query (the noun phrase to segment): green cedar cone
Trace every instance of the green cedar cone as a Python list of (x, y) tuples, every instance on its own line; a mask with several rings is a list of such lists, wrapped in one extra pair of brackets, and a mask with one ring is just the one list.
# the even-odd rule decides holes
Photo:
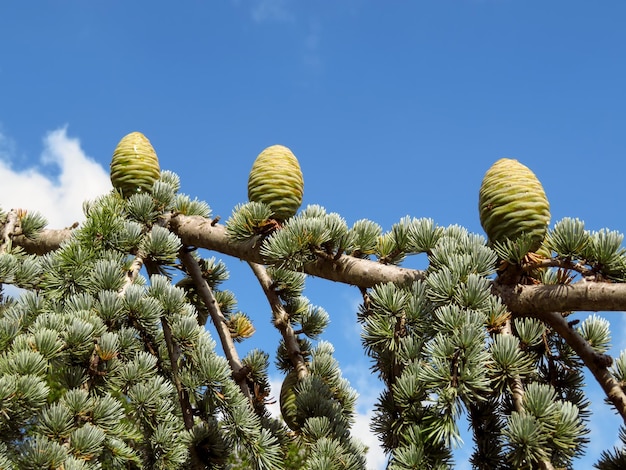
[(121, 192), (126, 199), (135, 193), (151, 189), (154, 183), (160, 177), (160, 169), (158, 159), (156, 153), (149, 140), (141, 132), (132, 132), (121, 139), (114, 151), (110, 167), (110, 176), (113, 187)]
[(289, 428), (294, 431), (299, 431), (300, 426), (297, 422), (296, 399), (296, 394), (294, 389), (298, 382), (298, 377), (297, 370), (295, 369), (288, 373), (283, 382), (280, 390), (279, 403), (281, 412), (283, 419)]
[(262, 151), (257, 157), (253, 164), (248, 181), (248, 197), (250, 201), (263, 203), (269, 206), (277, 220), (283, 221), (295, 215), (302, 202), (304, 182), (302, 172), (296, 158), (289, 148), (279, 145), (273, 145)]
[(488, 237), (490, 243), (502, 242), (506, 239), (514, 240), (524, 233), (530, 234), (535, 242), (531, 250), (536, 252), (545, 237), (550, 219), (550, 213), (549, 204), (543, 188), (540, 182), (531, 170), (516, 160), (504, 158), (497, 161), (486, 173), (482, 182), (479, 194), (479, 206), (480, 222)]

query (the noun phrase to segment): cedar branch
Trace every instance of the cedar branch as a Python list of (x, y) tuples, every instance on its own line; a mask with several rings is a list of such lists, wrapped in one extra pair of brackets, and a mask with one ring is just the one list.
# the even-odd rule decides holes
[(201, 269), (197, 261), (187, 249), (184, 248), (179, 251), (179, 256), (186, 270), (192, 279), (199, 294), (208, 311), (214, 326), (216, 329), (225, 355), (233, 372), (233, 377), (238, 384), (243, 394), (250, 400), (253, 400), (247, 383), (245, 370), (235, 346), (224, 316), (214, 295), (206, 280), (203, 278)]
[[(493, 292), (500, 297), (510, 310), (520, 314), (536, 314), (557, 311), (563, 312), (578, 311), (626, 311), (626, 283), (580, 282), (570, 285), (493, 285)], [(322, 259), (304, 266), (303, 271), (310, 275), (364, 288), (387, 282), (402, 283), (423, 279), (424, 275), (422, 271), (390, 265), (386, 265), (370, 260), (343, 255), (334, 260)], [(169, 218), (169, 226), (181, 239), (184, 245), (212, 250), (250, 262), (264, 264), (260, 252), (260, 242), (258, 238), (243, 242), (228, 239), (224, 225), (214, 224), (212, 220), (197, 216), (174, 215)], [(58, 248), (73, 232), (68, 229), (61, 230), (43, 230), (36, 239), (30, 239), (20, 235), (13, 237), (13, 243), (22, 247), (29, 253), (41, 255)]]
[(282, 336), (291, 361), (297, 372), (299, 379), (305, 378), (308, 374), (308, 369), (298, 343), (297, 337), (289, 321), (289, 316), (286, 311), (276, 292), (272, 287), (273, 281), (263, 265), (257, 263), (249, 262), (250, 267), (257, 278), (270, 304), (273, 315), (273, 323), (280, 332)]
[(578, 355), (592, 373), (606, 394), (608, 399), (614, 406), (624, 421), (626, 423), (626, 393), (615, 378), (610, 374), (609, 367), (612, 363), (612, 358), (607, 355), (596, 352), (586, 340), (582, 337), (565, 317), (558, 312), (544, 312), (536, 315), (529, 315), (542, 321), (548, 325), (567, 342), (567, 343)]
[[(385, 282), (404, 283), (425, 277), (421, 271), (382, 264), (368, 260), (343, 255), (335, 259), (319, 259), (314, 262), (306, 264), (303, 269), (307, 274), (338, 282), (350, 284), (362, 287), (370, 287)], [(218, 224), (212, 225), (210, 219), (196, 216), (173, 215), (169, 222), (169, 226), (181, 239), (185, 245), (217, 251), (252, 263), (265, 264), (260, 254), (261, 239), (257, 237), (245, 242), (234, 241), (228, 237), (224, 226)]]
[(73, 232), (73, 229), (45, 229), (33, 238), (29, 238), (23, 235), (18, 235), (13, 238), (14, 244), (22, 247), (28, 254), (43, 255), (54, 250), (58, 249), (65, 240), (69, 239)]

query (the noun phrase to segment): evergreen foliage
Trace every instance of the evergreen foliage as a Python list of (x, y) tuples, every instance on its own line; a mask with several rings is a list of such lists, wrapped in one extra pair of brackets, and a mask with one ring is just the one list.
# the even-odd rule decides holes
[[(253, 319), (237, 309), (236, 294), (221, 288), (229, 273), (224, 263), (187, 244), (168, 222), (180, 215), (215, 226), (208, 203), (181, 194), (179, 176), (165, 169), (149, 188), (143, 179), (139, 190), (114, 191), (84, 204), (85, 222), (57, 247), (42, 255), (31, 254), (13, 240), (20, 235), (32, 241), (44, 236), (45, 218), (37, 213), (1, 212), (0, 282), (24, 289), (18, 298), (4, 297), (0, 306), (0, 469), (244, 469), (365, 469), (366, 448), (352, 436), (357, 395), (342, 375), (331, 344), (323, 338), (331, 315), (305, 298), (306, 267), (319, 262), (368, 261), (374, 266), (400, 267), (410, 255), (423, 255), (428, 266), (410, 281), (378, 283), (362, 290), (363, 301), (357, 313), (364, 351), (383, 384), (371, 424), (389, 458), (388, 469), (441, 469), (454, 467), (453, 451), (461, 442), (459, 426), (466, 415), (473, 437), (472, 467), (478, 469), (572, 468), (574, 458), (582, 454), (588, 441), (589, 402), (584, 392), (585, 366), (623, 390), (626, 382), (626, 352), (614, 360), (606, 355), (612, 341), (608, 322), (595, 313), (580, 322), (568, 319), (571, 312), (560, 312), (559, 319), (568, 321), (566, 334), (551, 319), (510, 309), (493, 286), (566, 286), (576, 281), (613, 283), (626, 281), (626, 255), (621, 234), (607, 229), (590, 233), (579, 219), (559, 220), (538, 249), (538, 234), (517, 233), (490, 241), (457, 225), (440, 227), (431, 219), (404, 217), (385, 232), (377, 223), (362, 218), (350, 227), (340, 215), (313, 204), (276, 222), (276, 209), (259, 200), (238, 205), (225, 225), (226, 242), (256, 250), (264, 265), (248, 260), (266, 295), (281, 340), (272, 353), (255, 349), (240, 359), (235, 346), (255, 333)], [(268, 372), (271, 356), (285, 377), (280, 394), (281, 418), (271, 415), (266, 405), (272, 400)], [(621, 447), (604, 452), (596, 467), (605, 470), (626, 466), (626, 432), (621, 429)], [(209, 320), (218, 332), (215, 339), (205, 327)], [(118, 164), (115, 177), (124, 179), (123, 167)]]

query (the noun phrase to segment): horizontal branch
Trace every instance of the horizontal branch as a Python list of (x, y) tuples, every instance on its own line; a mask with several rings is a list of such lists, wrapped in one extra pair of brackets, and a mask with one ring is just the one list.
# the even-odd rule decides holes
[(611, 374), (609, 370), (612, 360), (610, 356), (598, 353), (592, 347), (568, 321), (559, 312), (544, 312), (539, 315), (533, 315), (543, 321), (559, 334), (578, 355), (592, 373), (605, 392), (609, 401), (611, 402), (624, 421), (626, 422), (626, 393), (620, 384)]
[[(425, 277), (421, 271), (383, 264), (342, 254), (337, 260), (319, 259), (315, 262), (306, 264), (303, 269), (305, 273), (330, 280), (366, 288), (385, 282), (403, 283), (413, 281)], [(227, 236), (225, 226), (217, 224), (212, 224), (210, 220), (197, 216), (174, 215), (170, 220), (169, 226), (181, 239), (183, 244), (217, 251), (252, 263), (265, 264), (260, 254), (261, 238), (256, 238), (245, 242), (233, 241)]]
[(61, 229), (57, 230), (51, 229), (46, 229), (41, 232), (34, 238), (29, 238), (23, 235), (18, 235), (13, 238), (13, 243), (18, 246), (20, 246), (28, 253), (38, 255), (43, 255), (59, 248), (62, 243), (70, 237), (73, 231), (72, 229)]
[(511, 286), (494, 284), (493, 293), (499, 296), (509, 309), (517, 314), (535, 316), (550, 312), (591, 311), (619, 311), (626, 310), (626, 283), (581, 282), (569, 285), (523, 285)]
[[(514, 286), (494, 285), (494, 294), (499, 295), (510, 310), (522, 315), (535, 315), (547, 312), (590, 311), (619, 311), (626, 310), (626, 283), (579, 282), (571, 285), (542, 285)], [(305, 273), (321, 278), (365, 288), (386, 282), (403, 283), (425, 278), (422, 271), (395, 266), (382, 264), (375, 261), (343, 255), (336, 260), (320, 259), (303, 267)], [(227, 235), (225, 227), (208, 219), (198, 216), (172, 215), (168, 222), (168, 227), (180, 237), (184, 245), (211, 250), (250, 262), (264, 264), (260, 253), (261, 238), (257, 238), (243, 242), (230, 239)], [(29, 239), (20, 235), (13, 239), (14, 244), (21, 246), (28, 252), (40, 255), (58, 248), (62, 242), (71, 235), (72, 230), (45, 230), (35, 239)]]

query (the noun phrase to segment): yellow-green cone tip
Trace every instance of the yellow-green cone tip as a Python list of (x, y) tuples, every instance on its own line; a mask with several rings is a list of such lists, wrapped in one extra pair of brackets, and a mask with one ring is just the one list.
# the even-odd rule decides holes
[(540, 182), (532, 171), (524, 165), (514, 159), (503, 158), (494, 163), (484, 176), (479, 193), (479, 208), (480, 222), (488, 237), (490, 243), (501, 242), (507, 239), (514, 240), (524, 233), (531, 235), (534, 241), (531, 251), (536, 251), (540, 246), (546, 235), (550, 219), (550, 207), (544, 190)]
[(132, 132), (123, 137), (115, 148), (110, 166), (110, 176), (113, 187), (117, 190), (121, 192), (124, 197), (128, 198), (133, 194), (151, 189), (154, 183), (160, 177), (160, 169), (157, 155), (148, 138), (139, 132)]
[(297, 422), (296, 399), (295, 387), (298, 382), (298, 377), (297, 370), (294, 369), (287, 374), (282, 384), (279, 397), (279, 405), (283, 419), (289, 428), (294, 431), (299, 431), (300, 427)]
[(289, 148), (281, 145), (273, 145), (263, 150), (254, 161), (248, 180), (248, 197), (251, 202), (260, 202), (269, 206), (276, 220), (283, 221), (295, 215), (302, 202), (304, 185), (302, 172), (297, 159)]

